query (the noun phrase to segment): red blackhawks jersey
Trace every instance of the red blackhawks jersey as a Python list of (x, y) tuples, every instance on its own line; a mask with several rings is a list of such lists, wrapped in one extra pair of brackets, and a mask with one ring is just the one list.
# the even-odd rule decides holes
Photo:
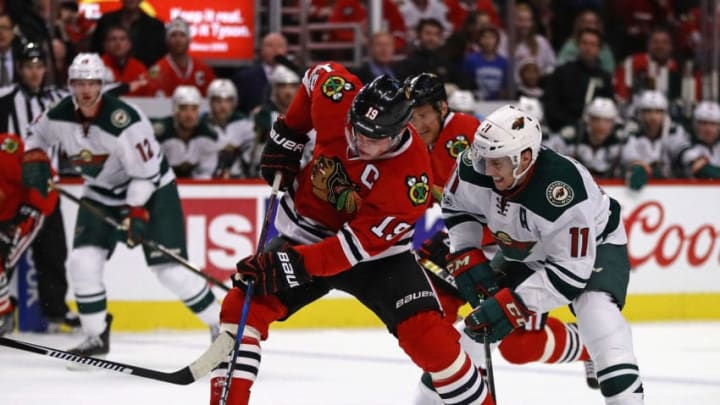
[(189, 85), (197, 87), (203, 96), (207, 96), (207, 88), (211, 82), (216, 78), (212, 68), (199, 59), (191, 57), (189, 59), (188, 66), (183, 70), (173, 62), (169, 55), (166, 55), (153, 66), (149, 69), (148, 73), (152, 90), (156, 92), (156, 95), (172, 96), (175, 88), (181, 85)]
[(289, 109), (286, 118), (287, 126), (304, 134), (314, 127), (317, 136), (311, 159), (300, 171), (295, 181), (293, 193), (286, 193), (281, 200), (276, 221), (278, 232), (304, 245), (295, 248), (303, 256), (305, 266), (311, 275), (329, 276), (346, 270), (360, 262), (394, 255), (411, 249), (415, 221), (423, 215), (431, 200), (432, 173), (429, 156), (421, 139), (410, 126), (401, 136), (397, 147), (378, 160), (368, 161), (355, 158), (349, 148), (345, 133), (347, 116), (353, 99), (362, 85), (360, 80), (341, 65), (332, 62), (314, 66), (305, 73), (302, 84)]
[(57, 193), (53, 191), (49, 193), (47, 197), (43, 197), (36, 189), (27, 189), (22, 186), (22, 178), (21, 174), (24, 149), (24, 145), (22, 139), (15, 134), (0, 133), (0, 173), (3, 173), (0, 177), (0, 222), (12, 220), (15, 216), (21, 204), (28, 204), (33, 206), (41, 211), (43, 215), (49, 214), (54, 208), (57, 203)]
[(450, 175), (454, 170), (456, 160), (460, 153), (471, 145), (473, 141), (475, 132), (479, 124), (479, 120), (473, 116), (467, 114), (455, 112), (450, 112), (446, 117), (441, 131), (436, 141), (430, 148), (431, 162), (434, 180), (433, 187), (433, 193), (439, 202), (444, 187)]

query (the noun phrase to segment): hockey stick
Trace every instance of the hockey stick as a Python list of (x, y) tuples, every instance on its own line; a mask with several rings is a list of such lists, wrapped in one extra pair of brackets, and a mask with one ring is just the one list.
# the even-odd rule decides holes
[[(227, 292), (231, 289), (223, 283), (223, 282), (207, 274), (197, 268), (184, 258), (166, 247), (152, 240), (142, 240), (142, 244), (165, 255), (181, 264), (185, 268)], [(115, 228), (119, 230), (127, 230), (123, 226), (114, 219), (110, 217), (99, 208), (77, 197), (60, 187), (54, 185), (53, 188), (59, 192), (63, 196), (69, 199), (88, 211), (93, 215)]]
[[(445, 269), (439, 266), (431, 260), (425, 258), (420, 260), (421, 266), (434, 276), (447, 287), (454, 291), (457, 291), (457, 286), (454, 277)], [(492, 363), (491, 348), (489, 340), (486, 334), (483, 342), (486, 364), (487, 379), (490, 392), (496, 404), (497, 404), (496, 400), (494, 378), (494, 372)]]
[[(252, 280), (248, 280), (241, 315), (238, 325), (232, 349), (232, 355), (231, 360), (228, 364), (228, 367), (223, 384), (219, 405), (226, 405), (229, 392), (232, 381), (232, 375), (234, 370), (246, 323), (255, 282)], [(277, 171), (274, 176), (271, 193), (261, 230), (257, 243), (256, 250), (256, 254), (261, 253), (267, 236), (270, 220), (273, 214), (282, 178), (281, 172)]]
[(234, 338), (226, 332), (219, 336), (203, 354), (189, 365), (174, 372), (164, 372), (97, 358), (82, 356), (65, 351), (35, 344), (16, 340), (0, 336), (0, 346), (4, 346), (63, 360), (112, 371), (179, 385), (187, 385), (206, 375), (221, 362), (234, 345)]

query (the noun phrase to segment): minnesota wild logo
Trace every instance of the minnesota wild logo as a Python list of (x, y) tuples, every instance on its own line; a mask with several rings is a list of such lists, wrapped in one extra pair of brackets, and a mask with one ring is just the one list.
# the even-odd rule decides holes
[(354, 89), (354, 85), (347, 81), (344, 77), (334, 75), (329, 77), (322, 83), (321, 88), (322, 93), (333, 101), (337, 102), (341, 101), (343, 97), (343, 93), (346, 91), (350, 91)]
[(516, 119), (513, 122), (511, 126), (511, 129), (515, 130), (519, 130), (524, 128), (525, 119), (524, 116), (521, 116)]
[(336, 157), (331, 158), (322, 155), (314, 162), (311, 176), (312, 190), (313, 194), (321, 200), (326, 201), (331, 204), (338, 211), (342, 211), (348, 214), (354, 214), (360, 207), (362, 200), (359, 194), (360, 188), (359, 186), (351, 182), (347, 173), (340, 160)]
[(515, 241), (508, 233), (501, 231), (496, 232), (492, 232), (493, 237), (502, 251), (505, 257), (517, 260), (522, 260), (526, 258), (530, 255), (532, 249), (537, 242), (535, 241)]
[(78, 153), (69, 157), (73, 165), (77, 168), (85, 175), (92, 177), (96, 177), (102, 170), (106, 161), (110, 154), (102, 154), (94, 155), (89, 149), (83, 149)]
[(411, 176), (406, 177), (406, 183), (408, 187), (408, 195), (411, 201), (415, 206), (422, 205), (426, 204), (429, 198), (430, 194), (430, 190), (429, 179), (426, 173), (422, 173), (419, 177)]
[(469, 144), (467, 137), (461, 134), (452, 139), (447, 141), (445, 145), (449, 155), (454, 159), (456, 159), (458, 155), (468, 148)]

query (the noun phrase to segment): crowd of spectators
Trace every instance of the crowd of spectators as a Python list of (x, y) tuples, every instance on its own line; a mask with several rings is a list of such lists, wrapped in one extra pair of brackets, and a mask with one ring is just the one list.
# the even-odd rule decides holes
[[(382, 0), (384, 30), (356, 39), (352, 30), (327, 31), (322, 39), (329, 41), (362, 41), (368, 54), (361, 66), (351, 66), (365, 84), (381, 74), (402, 80), (424, 72), (437, 74), (446, 84), (451, 98), (464, 101), (457, 107), (473, 111), (472, 103), (502, 100), (520, 100), (543, 117), (550, 145), (576, 156), (597, 155), (604, 146), (633, 143), (634, 136), (661, 137), (682, 131), (672, 148), (688, 148), (699, 140), (694, 134), (699, 121), (692, 118), (693, 107), (703, 100), (701, 77), (697, 68), (700, 25), (699, 1), (595, 0), (517, 1), (512, 11), (506, 2), (484, 0)], [(262, 36), (256, 61), (242, 68), (216, 70), (188, 53), (192, 35), (189, 24), (180, 18), (164, 23), (142, 11), (139, 0), (123, 0), (121, 8), (103, 15), (99, 20), (90, 20), (81, 15), (76, 1), (59, 1), (56, 16), (48, 16), (48, 1), (0, 0), (0, 85), (11, 85), (16, 79), (13, 51), (28, 42), (39, 43), (49, 54), (47, 84), (65, 85), (67, 62), (78, 52), (98, 52), (109, 69), (106, 90), (121, 96), (165, 97), (173, 99), (173, 115), (157, 128), (174, 125), (179, 139), (201, 136), (216, 140), (216, 146), (200, 148), (213, 155), (218, 167), (199, 169), (198, 164), (210, 161), (187, 151), (173, 153), (183, 156), (176, 170), (189, 177), (254, 177), (253, 161), (267, 136), (273, 117), (287, 108), (286, 102), (298, 88), (304, 62), (289, 53), (288, 39), (277, 31)], [(668, 168), (659, 168), (646, 151), (631, 159), (605, 149), (602, 159), (614, 159), (612, 170), (596, 170), (601, 177), (632, 176), (649, 178), (699, 174), (691, 162), (683, 162), (682, 149), (659, 152)], [(368, 0), (313, 0), (283, 2), (310, 6), (310, 20), (316, 22), (353, 22), (368, 27)], [(210, 101), (211, 111), (192, 113), (200, 107), (189, 94), (188, 85)], [(601, 144), (594, 144), (593, 131), (610, 126)], [(651, 128), (650, 112), (661, 113), (659, 128)], [(717, 140), (708, 145), (713, 160), (719, 156)], [(651, 142), (648, 151), (668, 147)], [(611, 119), (612, 125), (600, 125), (598, 119)], [(587, 151), (579, 146), (582, 142), (592, 146)], [(604, 109), (592, 103), (599, 98)], [(168, 136), (166, 128), (157, 137)], [(510, 16), (508, 25), (501, 16)]]

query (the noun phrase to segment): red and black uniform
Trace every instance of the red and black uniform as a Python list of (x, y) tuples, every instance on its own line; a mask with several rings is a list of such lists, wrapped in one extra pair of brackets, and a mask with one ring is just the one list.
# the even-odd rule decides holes
[(211, 82), (215, 79), (215, 74), (211, 67), (198, 58), (189, 57), (188, 66), (182, 69), (174, 63), (169, 55), (166, 55), (147, 71), (150, 81), (149, 86), (156, 95), (172, 96), (175, 88), (181, 85), (189, 85), (197, 87), (203, 96), (207, 96), (207, 88)]
[[(5, 246), (0, 251), (0, 276), (4, 273), (8, 253), (13, 249), (18, 249), (10, 241), (22, 241), (24, 247), (32, 241), (22, 237), (31, 234), (39, 224), (35, 218), (21, 218), (18, 213), (21, 205), (28, 205), (39, 211), (44, 217), (52, 212), (58, 201), (57, 192), (51, 191), (45, 197), (36, 190), (23, 187), (22, 180), (22, 162), (24, 151), (24, 144), (21, 138), (15, 134), (0, 133), (0, 193), (0, 229), (4, 242), (0, 241), (0, 245)], [(7, 294), (1, 294), (4, 286), (0, 285), (0, 315), (7, 313), (12, 310), (8, 300)], [(15, 250), (14, 254), (20, 254)]]
[[(239, 353), (247, 353), (246, 358), (238, 357), (228, 403), (245, 404), (249, 399), (249, 390), (259, 367), (260, 340), (267, 338), (270, 323), (287, 318), (296, 311), (335, 288), (350, 293), (378, 316), (412, 360), (423, 370), (443, 376), (433, 382), (440, 387), (464, 386), (449, 395), (449, 399), (464, 393), (474, 399), (467, 404), (491, 404), (492, 400), (469, 358), (459, 347), (459, 334), (442, 319), (438, 302), (431, 285), (411, 251), (415, 223), (431, 202), (432, 171), (429, 156), (421, 139), (409, 125), (403, 130), (394, 148), (377, 160), (362, 160), (355, 157), (348, 145), (346, 122), (353, 99), (363, 84), (340, 64), (326, 62), (308, 70), (285, 118), (287, 126), (300, 134), (314, 128), (318, 134), (311, 161), (297, 174), (293, 189), (281, 198), (275, 225), (283, 238), (273, 240), (270, 245), (289, 242), (302, 257), (305, 269), (313, 279), (307, 284), (278, 292), (270, 296), (253, 296)], [(244, 297), (242, 289), (234, 288), (225, 296), (220, 322), (235, 329), (240, 316)], [(215, 370), (213, 374), (211, 404), (216, 404), (224, 370)]]

